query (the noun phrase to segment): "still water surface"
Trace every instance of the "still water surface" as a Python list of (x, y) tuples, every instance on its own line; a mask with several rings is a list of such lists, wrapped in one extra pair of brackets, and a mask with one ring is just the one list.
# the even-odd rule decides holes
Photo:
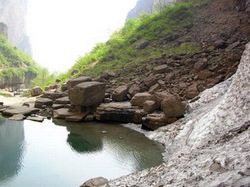
[(91, 178), (101, 176), (112, 179), (137, 171), (154, 166), (158, 165), (162, 162), (162, 158), (161, 154), (163, 150), (160, 145), (148, 139), (141, 134), (127, 128), (118, 125), (96, 124), (84, 124), (80, 125), (72, 124), (61, 124), (64, 122), (56, 122), (57, 125), (50, 121), (46, 121), (42, 124), (30, 121), (18, 122), (10, 121), (0, 118), (0, 187), (71, 187), (78, 186), (83, 182)]

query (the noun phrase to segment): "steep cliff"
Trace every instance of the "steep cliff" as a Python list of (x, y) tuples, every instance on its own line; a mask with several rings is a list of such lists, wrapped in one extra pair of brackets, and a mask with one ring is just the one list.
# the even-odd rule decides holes
[(10, 88), (14, 90), (18, 89), (19, 88), (23, 85), (28, 85), (32, 79), (34, 79), (38, 73), (40, 69), (40, 68), (32, 59), (32, 58), (20, 50), (10, 44), (4, 35), (0, 34), (0, 88)]
[(30, 42), (25, 30), (26, 24), (27, 3), (27, 0), (0, 0), (0, 22), (2, 22), (7, 25), (8, 29), (8, 39), (16, 46), (26, 52), (30, 54), (31, 54), (31, 47)]
[(127, 18), (128, 20), (129, 18), (132, 19), (137, 18), (144, 13), (151, 13), (158, 10), (165, 5), (171, 3), (175, 1), (176, 0), (138, 0), (136, 6), (128, 13)]
[(140, 16), (141, 14), (146, 13), (151, 13), (153, 9), (154, 0), (138, 0), (136, 6), (128, 13), (127, 18), (127, 19), (130, 18), (136, 18)]

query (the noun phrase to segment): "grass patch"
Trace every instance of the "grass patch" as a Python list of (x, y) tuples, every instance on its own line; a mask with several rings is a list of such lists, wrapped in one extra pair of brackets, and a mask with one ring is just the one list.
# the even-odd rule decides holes
[[(77, 70), (78, 72), (77, 76), (82, 74), (96, 77), (101, 75), (106, 71), (120, 71), (128, 67), (133, 67), (145, 63), (150, 59), (157, 58), (164, 54), (168, 55), (191, 54), (198, 52), (200, 49), (198, 45), (194, 43), (184, 42), (178, 45), (149, 45), (165, 38), (170, 37), (176, 33), (176, 32), (191, 28), (193, 26), (192, 21), (194, 13), (194, 7), (204, 4), (199, 0), (191, 0), (193, 1), (176, 3), (163, 8), (158, 12), (151, 14), (147, 14), (143, 15), (137, 19), (132, 19), (127, 21), (122, 29), (114, 33), (106, 43), (100, 43), (90, 52), (79, 58), (73, 67), (67, 72), (59, 76), (61, 80), (65, 80), (71, 77), (73, 71)], [(150, 44), (142, 49), (137, 48), (138, 43), (142, 42), (142, 40)]]

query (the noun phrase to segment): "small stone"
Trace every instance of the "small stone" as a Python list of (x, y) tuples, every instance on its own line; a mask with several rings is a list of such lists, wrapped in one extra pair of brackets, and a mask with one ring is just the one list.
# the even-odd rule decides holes
[(14, 115), (11, 117), (7, 119), (11, 120), (16, 121), (21, 121), (25, 119), (25, 116), (21, 114), (18, 114)]
[(94, 178), (87, 181), (83, 183), (80, 187), (98, 187), (104, 185), (108, 183), (108, 180), (106, 178), (100, 177), (96, 177), (98, 178)]
[(171, 70), (168, 65), (164, 65), (166, 64), (158, 66), (153, 69), (154, 74), (161, 74), (166, 73), (171, 71)]
[(30, 116), (26, 118), (28, 119), (26, 120), (29, 120), (37, 122), (43, 122), (44, 121), (44, 117), (36, 116)]
[(31, 96), (34, 97), (41, 95), (43, 92), (43, 90), (38, 86), (37, 86), (31, 89)]

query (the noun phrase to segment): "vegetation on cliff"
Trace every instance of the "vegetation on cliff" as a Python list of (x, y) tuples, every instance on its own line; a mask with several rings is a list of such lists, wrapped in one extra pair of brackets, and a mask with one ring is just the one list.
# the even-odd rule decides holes
[(15, 47), (7, 40), (4, 36), (0, 35), (0, 79), (3, 80), (11, 80), (9, 81), (16, 79), (23, 80), (26, 78), (35, 78), (39, 71), (40, 71), (40, 67), (35, 63), (31, 57)]
[(193, 7), (200, 5), (200, 1), (191, 1), (189, 2), (182, 2), (167, 6), (159, 12), (151, 14), (146, 14), (136, 19), (128, 20), (124, 26), (120, 31), (115, 32), (107, 42), (98, 44), (96, 46), (91, 52), (78, 59), (75, 65), (65, 74), (61, 76), (61, 79), (68, 79), (76, 69), (78, 73), (75, 75), (82, 74), (89, 75), (95, 77), (99, 76), (108, 70), (117, 71), (144, 63), (149, 59), (154, 59), (164, 55), (168, 56), (182, 54), (193, 54), (200, 50), (199, 45), (193, 42), (189, 42), (187, 41), (174, 45), (163, 44), (165, 45), (159, 45), (160, 42), (167, 37), (174, 40), (175, 34), (177, 31), (192, 27)]

